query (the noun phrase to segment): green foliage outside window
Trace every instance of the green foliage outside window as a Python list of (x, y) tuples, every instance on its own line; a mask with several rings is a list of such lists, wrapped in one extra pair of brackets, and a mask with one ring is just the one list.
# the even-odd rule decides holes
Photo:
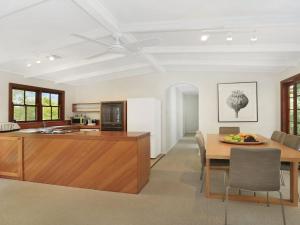
[[(23, 90), (16, 89), (12, 89), (12, 98), (13, 120), (18, 122), (35, 121), (37, 120), (37, 96), (38, 92)], [(50, 93), (42, 92), (41, 95), (41, 106), (42, 104), (41, 112), (42, 120), (60, 120), (59, 94)]]

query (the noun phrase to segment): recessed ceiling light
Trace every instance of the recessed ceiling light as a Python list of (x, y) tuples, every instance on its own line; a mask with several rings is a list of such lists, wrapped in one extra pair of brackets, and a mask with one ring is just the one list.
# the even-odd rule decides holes
[(55, 56), (52, 55), (47, 58), (51, 61), (54, 61), (56, 59)]
[(258, 39), (258, 37), (256, 36), (252, 36), (250, 40), (253, 42), (256, 42)]
[(232, 35), (230, 33), (226, 38), (227, 41), (232, 41), (233, 39)]
[(33, 65), (30, 63), (29, 63), (25, 66), (30, 67)]
[(37, 60), (36, 63), (39, 64), (42, 62), (39, 60)]
[(204, 42), (205, 42), (209, 39), (210, 35), (206, 34), (202, 34), (204, 35), (201, 35), (201, 41)]

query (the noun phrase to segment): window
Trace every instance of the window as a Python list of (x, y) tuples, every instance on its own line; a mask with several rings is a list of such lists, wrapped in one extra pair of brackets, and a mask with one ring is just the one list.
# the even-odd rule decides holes
[(25, 122), (42, 121), (51, 121), (64, 120), (64, 91), (55, 90), (36, 87), (16, 84), (11, 83), (9, 86), (10, 105), (9, 110), (9, 121)]
[(59, 113), (60, 109), (59, 102), (59, 94), (48, 93), (42, 92), (42, 120), (59, 120)]
[(281, 81), (281, 127), (282, 131), (284, 131), (290, 134), (300, 135), (300, 74), (295, 76), (294, 76), (283, 81)]
[(36, 121), (37, 118), (36, 113), (36, 92), (23, 90), (14, 89), (12, 90), (12, 94), (13, 100), (12, 98), (13, 106), (13, 119), (17, 121)]

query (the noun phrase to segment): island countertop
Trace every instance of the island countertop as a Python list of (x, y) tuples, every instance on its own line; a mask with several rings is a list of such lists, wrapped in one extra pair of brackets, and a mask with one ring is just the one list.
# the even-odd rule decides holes
[(84, 188), (117, 192), (134, 193), (139, 193), (144, 186), (148, 182), (150, 173), (150, 133), (146, 132), (84, 131), (76, 131), (71, 133), (61, 134), (52, 134), (30, 133), (22, 131), (6, 133), (0, 133), (0, 177), (23, 180), (33, 182)]
[(55, 138), (68, 138), (89, 139), (104, 139), (109, 140), (134, 139), (138, 139), (146, 136), (151, 134), (148, 132), (135, 132), (113, 131), (76, 131), (68, 133), (62, 134), (50, 134), (34, 133), (28, 132), (25, 130), (20, 130), (22, 131), (18, 131), (6, 133), (1, 133), (0, 136), (17, 137), (37, 137), (41, 138), (45, 137), (50, 138), (48, 137)]

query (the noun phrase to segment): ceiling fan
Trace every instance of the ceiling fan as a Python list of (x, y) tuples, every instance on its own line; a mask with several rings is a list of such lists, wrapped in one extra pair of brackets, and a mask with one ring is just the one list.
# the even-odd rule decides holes
[(128, 43), (124, 41), (121, 34), (115, 35), (113, 35), (114, 42), (110, 43), (106, 42), (106, 41), (95, 39), (90, 38), (86, 36), (78, 34), (72, 34), (72, 36), (79, 38), (83, 40), (95, 43), (107, 47), (107, 50), (103, 52), (87, 57), (86, 59), (91, 59), (99, 57), (109, 53), (114, 53), (127, 55), (128, 54), (135, 53), (139, 53), (142, 49), (144, 47), (153, 46), (159, 44), (160, 40), (160, 39), (155, 38), (151, 38), (137, 41)]

